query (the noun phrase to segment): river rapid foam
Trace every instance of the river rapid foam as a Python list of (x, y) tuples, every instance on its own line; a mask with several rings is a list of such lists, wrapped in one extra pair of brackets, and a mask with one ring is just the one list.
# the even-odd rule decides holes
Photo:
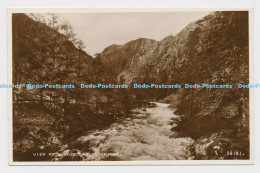
[[(172, 131), (172, 119), (178, 118), (168, 106), (170, 104), (159, 103), (155, 103), (156, 107), (146, 109), (146, 111), (142, 111), (139, 109), (133, 110), (138, 112), (131, 117), (123, 119), (114, 123), (106, 129), (102, 130), (97, 130), (89, 132), (76, 140), (81, 146), (87, 146), (90, 155), (82, 157), (82, 160), (158, 160), (182, 160), (193, 159), (188, 148), (195, 142), (190, 138), (177, 138), (176, 132)], [(62, 153), (70, 152), (73, 150), (80, 154), (86, 152), (79, 148), (74, 148), (72, 149), (67, 149), (62, 151)]]

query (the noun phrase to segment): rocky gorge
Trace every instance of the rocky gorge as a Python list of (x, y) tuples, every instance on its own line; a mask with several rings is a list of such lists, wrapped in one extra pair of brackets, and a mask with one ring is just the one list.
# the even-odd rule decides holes
[(238, 83), (249, 84), (249, 50), (248, 27), (248, 11), (218, 11), (190, 24), (175, 36), (170, 35), (159, 41), (143, 38), (139, 38), (122, 45), (112, 45), (106, 48), (94, 58), (87, 54), (63, 34), (39, 21), (35, 21), (23, 14), (13, 15), (13, 83), (26, 84), (30, 82), (71, 82), (75, 84), (76, 89), (58, 90), (45, 90), (35, 89), (13, 90), (14, 120), (14, 153), (16, 160), (31, 160), (32, 156), (28, 153), (42, 151), (53, 153), (77, 153), (86, 152), (90, 153), (115, 152), (123, 153), (123, 157), (114, 156), (97, 158), (73, 157), (48, 157), (36, 159), (61, 161), (67, 160), (160, 160), (190, 159), (205, 160), (232, 159), (250, 159), (249, 124), (249, 88), (205, 88), (201, 89), (191, 88), (165, 88), (135, 89), (131, 87), (126, 89), (115, 90), (79, 89), (80, 83), (91, 83), (147, 84), (163, 84), (167, 85), (176, 84), (182, 85), (187, 84), (227, 84), (234, 85)]
[[(227, 84), (236, 86), (239, 83), (249, 84), (249, 52), (248, 29), (248, 12), (214, 12), (203, 18), (190, 24), (175, 36), (169, 36), (160, 41), (153, 40), (142, 38), (129, 42), (124, 45), (113, 45), (107, 48), (97, 56), (100, 61), (119, 77), (123, 78), (125, 83), (131, 83), (186, 84)], [(240, 159), (249, 158), (249, 89), (240, 89), (236, 88), (212, 89), (170, 89), (162, 91), (158, 89), (147, 93), (157, 100), (171, 104), (170, 107), (176, 108), (175, 114), (183, 116), (179, 121), (178, 126), (172, 128), (175, 131), (179, 131), (182, 136), (188, 136), (193, 137), (196, 141), (190, 149), (194, 154), (196, 159)], [(227, 155), (229, 151), (241, 153), (237, 155)]]

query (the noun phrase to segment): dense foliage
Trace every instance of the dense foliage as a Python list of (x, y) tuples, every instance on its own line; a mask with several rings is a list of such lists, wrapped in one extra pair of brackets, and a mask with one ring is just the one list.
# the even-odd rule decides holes
[[(23, 85), (23, 89), (13, 89), (14, 144), (15, 160), (31, 160), (27, 153), (31, 151), (36, 151), (42, 148), (47, 151), (56, 151), (61, 147), (61, 143), (71, 141), (84, 132), (91, 129), (103, 128), (121, 117), (129, 115), (133, 107), (148, 106), (151, 101), (160, 101), (170, 103), (175, 109), (175, 114), (179, 115), (178, 126), (174, 126), (172, 130), (177, 131), (180, 136), (192, 137), (196, 142), (190, 148), (196, 159), (249, 159), (249, 89), (239, 89), (235, 86), (239, 83), (249, 84), (249, 53), (248, 30), (248, 12), (215, 12), (200, 20), (190, 24), (175, 36), (169, 36), (158, 42), (154, 40), (141, 38), (130, 42), (124, 45), (111, 45), (93, 58), (86, 53), (82, 42), (74, 37), (72, 27), (68, 24), (60, 23), (58, 17), (52, 14), (45, 20), (23, 14), (13, 14), (13, 83)], [(126, 84), (179, 84), (184, 88), (184, 84), (231, 84), (234, 88), (226, 89), (180, 89), (176, 88), (170, 89), (155, 88), (151, 89), (138, 89), (131, 87), (127, 89), (80, 89), (80, 83)], [(73, 89), (31, 89), (24, 86), (28, 83), (37, 84), (73, 84), (77, 87)], [(244, 155), (225, 155), (230, 151), (241, 151)]]
[[(58, 144), (64, 140), (70, 140), (75, 137), (90, 129), (97, 128), (102, 128), (111, 123), (120, 117), (128, 115), (132, 106), (127, 92), (123, 89), (99, 89), (80, 88), (80, 84), (96, 84), (100, 83), (104, 84), (108, 83), (117, 84), (116, 76), (111, 75), (99, 61), (94, 59), (85, 52), (83, 44), (80, 40), (76, 39), (71, 26), (60, 22), (58, 17), (54, 14), (50, 14), (50, 17), (43, 21), (34, 16), (30, 17), (24, 14), (13, 14), (12, 30), (13, 34), (13, 84), (19, 84), (23, 86), (22, 88), (13, 90), (14, 148), (15, 152), (14, 159), (17, 160), (31, 159), (32, 150), (38, 151), (39, 147), (43, 147), (47, 150), (54, 151), (60, 146), (53, 147), (53, 138), (57, 138)], [(58, 88), (28, 88), (26, 84), (46, 84), (53, 85), (58, 84), (67, 85), (72, 84), (76, 88), (66, 88), (62, 89)]]
[[(173, 127), (173, 131), (179, 131), (181, 136), (190, 136), (198, 140), (198, 145), (194, 145), (194, 149), (198, 159), (216, 159), (215, 157), (206, 154), (202, 154), (197, 150), (202, 144), (203, 139), (213, 139), (212, 135), (216, 138), (214, 143), (206, 142), (207, 150), (211, 151), (211, 146), (220, 145), (222, 155), (217, 157), (221, 159), (224, 154), (229, 150), (243, 151), (245, 155), (239, 158), (249, 158), (249, 89), (241, 89), (237, 88), (237, 84), (249, 84), (249, 51), (248, 12), (227, 12), (215, 12), (201, 19), (190, 24), (175, 36), (169, 36), (158, 42), (146, 39), (138, 39), (121, 46), (113, 46), (106, 49), (98, 56), (104, 64), (107, 64), (108, 59), (112, 57), (119, 60), (118, 63), (125, 62), (120, 69), (114, 68), (114, 72), (120, 76), (124, 76), (127, 83), (152, 84), (180, 84), (184, 88), (184, 84), (216, 84), (233, 85), (233, 88), (227, 89), (217, 89), (211, 88), (195, 89), (144, 89), (142, 97), (152, 100), (160, 100), (171, 104), (171, 107), (176, 108), (175, 114), (181, 116), (177, 127)], [(114, 64), (108, 64), (112, 68)]]

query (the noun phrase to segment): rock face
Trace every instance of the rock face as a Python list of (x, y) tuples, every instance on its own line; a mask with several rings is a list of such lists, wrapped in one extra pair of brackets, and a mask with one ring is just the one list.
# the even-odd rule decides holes
[(112, 45), (106, 48), (105, 48), (103, 52), (97, 56), (97, 59), (99, 59), (105, 67), (109, 69), (114, 75), (118, 76), (123, 75), (127, 81), (127, 83), (131, 82), (133, 78), (137, 75), (140, 68), (148, 63), (149, 59), (153, 57), (153, 53), (156, 48), (158, 43), (157, 41), (148, 39), (141, 38), (136, 40), (126, 43), (128, 44), (122, 45)]
[[(22, 113), (31, 110), (35, 114), (45, 118), (49, 122), (46, 115), (55, 115), (56, 121), (52, 125), (65, 133), (70, 130), (72, 136), (82, 130), (80, 122), (85, 123), (86, 118), (90, 125), (100, 124), (106, 121), (112, 122), (109, 116), (102, 116), (98, 107), (104, 107), (100, 101), (104, 93), (109, 99), (106, 115), (115, 115), (116, 109), (118, 116), (130, 109), (131, 98), (135, 103), (138, 99), (142, 105), (148, 101), (162, 99), (164, 98), (176, 108), (175, 114), (181, 115), (177, 126), (172, 129), (182, 136), (189, 136), (197, 141), (189, 149), (194, 153), (195, 159), (249, 159), (249, 89), (236, 89), (238, 83), (249, 84), (249, 55), (248, 32), (248, 12), (215, 12), (198, 21), (191, 23), (175, 36), (169, 36), (160, 41), (142, 38), (129, 42), (124, 45), (110, 45), (94, 59), (76, 47), (62, 35), (54, 31), (47, 26), (39, 22), (35, 22), (24, 14), (17, 14), (13, 16), (13, 73), (14, 83), (40, 82), (45, 81), (82, 83), (95, 82), (111, 83), (117, 80), (121, 83), (136, 83), (181, 84), (183, 88), (185, 84), (229, 84), (234, 86), (230, 89), (179, 89), (165, 90), (161, 89), (129, 90), (118, 90), (114, 93), (108, 91), (100, 93), (86, 90), (76, 89), (70, 93), (60, 90), (51, 92), (29, 91), (25, 90), (24, 94), (19, 94), (19, 98), (26, 101), (34, 99), (41, 102), (46, 101), (45, 96), (49, 99), (50, 105), (46, 105), (46, 109), (42, 110), (43, 104), (35, 103), (34, 110), (29, 103), (27, 107), (18, 103), (18, 99), (14, 101), (14, 107)], [(59, 140), (55, 140), (57, 136), (43, 132), (50, 131), (51, 125), (41, 128), (39, 124), (29, 125), (21, 123), (21, 127), (25, 126), (28, 130), (22, 130), (14, 125), (14, 148), (17, 152), (21, 148), (26, 151), (30, 150), (34, 151), (39, 148), (48, 150), (48, 146), (55, 145), (61, 147)], [(79, 102), (84, 103), (86, 99), (91, 100), (91, 94), (96, 96), (96, 109), (94, 114), (92, 109), (85, 106), (81, 108), (76, 104)], [(38, 145), (37, 140), (45, 133), (47, 144)], [(77, 105), (70, 104), (71, 107), (61, 101), (69, 99)], [(24, 151), (14, 158), (19, 160)], [(115, 109), (110, 110), (113, 101)], [(66, 119), (62, 118), (63, 108)], [(25, 131), (25, 134), (19, 134), (20, 131)], [(139, 98), (132, 97), (135, 93)], [(49, 42), (53, 39), (57, 42)], [(61, 104), (55, 104), (59, 100)], [(235, 155), (230, 153), (240, 153)], [(85, 114), (89, 115), (87, 119)], [(101, 116), (92, 116), (97, 114)], [(79, 151), (70, 151), (74, 153)], [(52, 39), (55, 34), (56, 38)]]
[[(213, 155), (209, 157), (208, 153), (214, 150), (223, 150), (224, 154), (238, 147), (243, 154), (243, 158), (249, 158), (249, 89), (237, 89), (237, 83), (249, 84), (249, 54), (248, 31), (248, 12), (215, 12), (201, 19), (190, 24), (175, 36), (169, 36), (160, 41), (156, 41), (145, 39), (138, 39), (121, 46), (111, 46), (107, 48), (97, 56), (101, 63), (107, 65), (119, 79), (124, 79), (124, 82), (129, 84), (134, 82), (145, 83), (149, 82), (156, 83), (173, 84), (178, 83), (184, 87), (184, 84), (229, 84), (234, 86), (230, 89), (199, 89), (167, 90), (167, 94), (178, 95), (178, 97), (168, 97), (167, 102), (171, 104), (171, 99), (175, 98), (175, 102), (176, 114), (182, 115), (179, 125), (172, 130), (180, 131), (182, 135), (191, 136), (198, 141), (193, 147), (196, 158), (199, 159), (205, 158), (210, 159), (226, 159), (227, 156)], [(155, 91), (160, 95), (155, 95), (155, 99), (160, 99), (166, 96), (160, 89)], [(221, 141), (220, 144), (212, 143), (209, 141)], [(238, 143), (236, 147), (232, 146), (231, 143)], [(228, 134), (223, 132), (228, 130)], [(150, 94), (147, 89), (147, 94)]]
[[(187, 78), (186, 81), (194, 81), (194, 77), (201, 78), (202, 72), (206, 78), (213, 78), (217, 70), (203, 68), (204, 66), (208, 66), (220, 60), (222, 64), (227, 63), (232, 63), (232, 59), (227, 59), (231, 52), (238, 51), (240, 43), (247, 43), (245, 36), (246, 32), (244, 26), (244, 19), (247, 15), (247, 12), (220, 12), (215, 12), (200, 20), (192, 23), (183, 29), (180, 33), (175, 36), (169, 36), (160, 41), (156, 41), (142, 38), (132, 41), (124, 45), (113, 45), (108, 47), (96, 57), (106, 66), (107, 66), (117, 75), (123, 75), (127, 79), (127, 83), (131, 83), (136, 78), (141, 79), (145, 77), (154, 77), (159, 80), (162, 74), (166, 72), (168, 76), (167, 81), (181, 82), (185, 79), (178, 79), (177, 76), (184, 78)], [(191, 79), (191, 75), (187, 76), (184, 72), (193, 70), (191, 64), (195, 61), (196, 69), (202, 71)], [(233, 69), (223, 68), (222, 73), (229, 72)]]

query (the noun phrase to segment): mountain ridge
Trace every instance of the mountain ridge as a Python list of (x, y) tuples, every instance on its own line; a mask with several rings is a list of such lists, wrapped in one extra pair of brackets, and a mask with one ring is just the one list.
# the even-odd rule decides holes
[[(191, 137), (197, 140), (190, 148), (196, 159), (222, 159), (226, 158), (233, 159), (249, 159), (249, 89), (239, 89), (235, 87), (238, 83), (249, 84), (249, 52), (248, 11), (218, 11), (212, 13), (197, 21), (191, 23), (175, 36), (169, 36), (158, 42), (152, 44), (148, 42), (144, 42), (136, 49), (135, 44), (129, 44), (127, 49), (120, 48), (107, 54), (100, 54), (99, 59), (104, 66), (108, 66), (111, 71), (115, 74), (120, 81), (129, 84), (137, 83), (138, 84), (182, 84), (229, 84), (235, 86), (230, 89), (212, 89), (208, 88), (200, 89), (145, 89), (145, 93), (141, 97), (148, 100), (160, 100), (168, 103), (175, 109), (174, 114), (181, 116), (176, 125), (171, 129), (178, 134), (179, 137)], [(244, 155), (242, 157), (236, 156), (226, 156), (225, 153), (229, 150), (236, 150), (243, 151)], [(118, 63), (118, 59), (126, 59), (127, 65), (123, 65), (124, 68), (117, 68), (123, 63)], [(213, 151), (216, 146), (221, 154), (217, 156), (208, 154)], [(105, 61), (109, 57), (112, 61)]]
[[(174, 36), (169, 35), (160, 41), (153, 41), (151, 44), (150, 39), (140, 38), (129, 42), (125, 44), (115, 48), (109, 46), (110, 50), (109, 52), (101, 52), (97, 58), (99, 59), (104, 66), (108, 66), (112, 72), (119, 76), (133, 76), (130, 78), (126, 79), (127, 83), (129, 84), (133, 81), (134, 77), (140, 76), (144, 77), (143, 73), (148, 73), (146, 72), (141, 72), (147, 69), (152, 76), (157, 76), (164, 70), (169, 71), (169, 78), (177, 74), (172, 74), (174, 70), (178, 69), (182, 67), (184, 62), (190, 60), (190, 56), (186, 53), (192, 54), (188, 49), (192, 46), (196, 50), (192, 50), (199, 53), (202, 51), (205, 40), (212, 35), (214, 35), (209, 32), (216, 29), (221, 29), (222, 26), (226, 27), (230, 23), (229, 19), (232, 19), (232, 12), (214, 12), (210, 14), (197, 21), (195, 21), (189, 24), (178, 33)], [(199, 42), (198, 46), (191, 42), (189, 43), (187, 42), (192, 40), (188, 38), (193, 34), (191, 33), (198, 34), (197, 38), (192, 42)], [(136, 48), (140, 40), (146, 40), (141, 42), (140, 46)], [(121, 65), (125, 66), (122, 68), (117, 68)], [(149, 67), (154, 66), (153, 69)]]
[[(226, 11), (222, 12), (215, 12), (197, 21), (191, 23), (175, 36), (168, 36), (160, 41), (142, 38), (131, 41), (123, 45), (111, 45), (93, 59), (81, 50), (77, 49), (72, 43), (46, 25), (32, 20), (21, 14), (13, 14), (13, 83), (43, 83), (47, 82), (56, 83), (73, 83), (78, 86), (82, 83), (95, 83), (112, 84), (116, 83), (139, 84), (182, 84), (226, 84), (249, 83), (249, 67), (248, 12), (244, 11)], [(45, 132), (55, 133), (62, 140), (83, 133), (88, 130), (111, 124), (120, 118), (129, 116), (136, 107), (145, 109), (151, 101), (158, 101), (168, 103), (178, 118), (172, 120), (173, 137), (184, 137), (193, 138), (196, 142), (186, 150), (192, 151), (195, 159), (249, 159), (249, 89), (240, 89), (236, 88), (224, 89), (205, 88), (201, 89), (167, 89), (155, 88), (135, 89), (131, 87), (125, 90), (115, 89), (82, 89), (77, 86), (74, 90), (42, 89), (37, 89), (32, 92), (25, 88), (23, 91), (13, 90), (14, 122), (20, 122), (19, 118), (23, 118), (23, 114), (33, 114), (33, 118), (39, 117), (49, 124), (48, 130), (44, 124), (42, 130), (37, 123), (32, 125), (22, 124), (14, 127), (15, 145), (14, 149), (18, 152), (17, 159), (23, 158), (25, 153), (19, 149), (24, 146), (31, 150), (38, 145), (27, 135), (33, 133), (37, 140), (37, 134)], [(226, 156), (226, 151), (243, 151), (244, 156)], [(22, 142), (25, 138), (31, 141), (33, 145), (27, 145)], [(220, 155), (214, 155), (216, 148)]]
[[(122, 76), (126, 76), (127, 83), (130, 84), (135, 76), (140, 75), (136, 71), (136, 67), (142, 68), (137, 64), (144, 64), (149, 66), (158, 63), (160, 60), (167, 61), (167, 64), (169, 63), (167, 60), (170, 54), (176, 54), (180, 52), (180, 47), (184, 46), (185, 40), (188, 36), (188, 34), (198, 27), (198, 21), (201, 25), (205, 19), (206, 20), (212, 16), (216, 15), (217, 12), (214, 12), (204, 17), (201, 20), (190, 23), (177, 34), (174, 36), (170, 35), (166, 37), (159, 41), (154, 40), (146, 38), (141, 38), (127, 42), (127, 43), (118, 47), (111, 47), (109, 46), (103, 50), (106, 50), (106, 51), (101, 52), (97, 58), (106, 66), (110, 66), (110, 70), (114, 72), (117, 75)], [(130, 65), (128, 61), (128, 69), (123, 68), (118, 70), (118, 69), (113, 67), (113, 63), (119, 59), (131, 59)], [(141, 42), (142, 43), (139, 48), (136, 48), (134, 44), (137, 44)], [(177, 59), (177, 64), (184, 60)], [(154, 74), (158, 75), (159, 68), (154, 69), (158, 71)], [(106, 49), (111, 49), (108, 53)], [(130, 80), (127, 76), (131, 76)], [(114, 66), (118, 66), (120, 64)], [(114, 59), (110, 58), (113, 57)], [(127, 47), (127, 49), (124, 48)]]

